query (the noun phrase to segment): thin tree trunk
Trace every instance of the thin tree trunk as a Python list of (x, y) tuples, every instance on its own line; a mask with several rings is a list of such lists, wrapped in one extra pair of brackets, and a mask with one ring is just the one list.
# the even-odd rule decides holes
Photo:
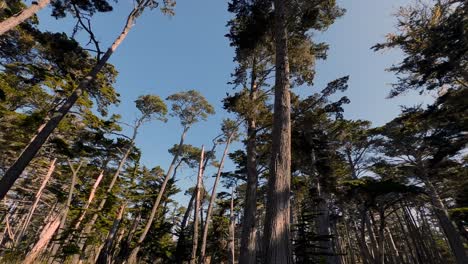
[(213, 186), (209, 203), (205, 222), (202, 240), (201, 249), (201, 263), (205, 263), (205, 259), (206, 247), (208, 235), (209, 223), (210, 223), (213, 206), (216, 198), (216, 189), (223, 169), (226, 156), (227, 156), (229, 145), (230, 145), (232, 136), (230, 135), (226, 143), (222, 158), (220, 164), (218, 168), (216, 177)]
[(191, 213), (195, 198), (196, 198), (196, 192), (194, 191), (191, 196), (191, 198), (188, 205), (183, 217), (180, 228), (179, 235), (177, 242), (175, 258), (175, 262), (178, 264), (182, 263), (184, 259), (184, 255), (185, 239), (185, 235), (187, 223)]
[(32, 5), (18, 13), (8, 18), (1, 22), (0, 23), (0, 36), (11, 30), (17, 26), (33, 16), (39, 11), (45, 7), (49, 4), (51, 0), (39, 0), (37, 1), (33, 1)]
[[(69, 159), (68, 163), (72, 172), (72, 178), (68, 195), (67, 201), (62, 213), (62, 217), (58, 232), (58, 238), (62, 240), (62, 235), (66, 222), (68, 216), (68, 212), (70, 207), (73, 196), (77, 175), (80, 169), (83, 164), (82, 160), (76, 169), (73, 166), (73, 165)], [(53, 247), (51, 253), (51, 255), (55, 260), (55, 256), (59, 248), (60, 244), (59, 243), (61, 242), (56, 242)]]
[(83, 92), (87, 90), (96, 78), (98, 74), (105, 66), (111, 56), (126, 37), (133, 26), (135, 19), (142, 13), (142, 6), (135, 6), (127, 18), (126, 24), (120, 34), (102, 57), (93, 68), (80, 82), (78, 86), (66, 100), (64, 104), (52, 115), (43, 128), (25, 149), (9, 169), (5, 172), (4, 176), (0, 179), (0, 201), (4, 198), (15, 182), (20, 176), (55, 129), (81, 96)]
[(104, 173), (104, 171), (101, 171), (94, 184), (91, 190), (87, 201), (85, 205), (82, 209), (82, 214), (81, 212), (80, 216), (75, 224), (74, 229), (77, 230), (80, 226), (87, 212), (89, 207), (94, 199), (96, 191), (103, 177)]
[(52, 238), (54, 234), (58, 228), (60, 224), (61, 218), (60, 214), (56, 214), (44, 227), (40, 235), (40, 239), (39, 240), (29, 252), (23, 262), (23, 264), (30, 264), (35, 263), (36, 258), (40, 255)]
[(292, 263), (290, 233), (290, 203), (291, 153), (290, 89), (289, 76), (288, 44), (286, 14), (287, 3), (282, 0), (275, 0), (275, 22), (274, 29), (275, 33), (276, 61), (275, 95), (274, 108), (271, 158), (270, 169), (270, 177), (268, 180), (268, 185), (267, 202), (265, 224), (265, 235), (264, 239), (265, 245), (265, 263), (272, 264), (287, 264)]
[(137, 229), (139, 223), (141, 219), (141, 211), (139, 211), (137, 216), (134, 219), (131, 227), (128, 232), (128, 234), (125, 240), (123, 240), (120, 244), (120, 250), (116, 258), (115, 263), (117, 264), (121, 264), (126, 262), (131, 252), (130, 244)]
[(468, 258), (465, 251), (460, 235), (450, 220), (447, 210), (435, 188), (431, 181), (425, 179), (424, 183), (425, 183), (427, 191), (430, 197), (433, 207), (435, 214), (439, 220), (439, 222), (448, 240), (453, 253), (458, 264), (464, 264), (468, 263)]
[(57, 158), (56, 158), (51, 161), (47, 174), (46, 174), (40, 187), (35, 196), (35, 199), (27, 216), (25, 221), (24, 222), (19, 234), (17, 238), (17, 242), (21, 241), (25, 232), (28, 228), (33, 215), (40, 201), (43, 191), (55, 169), (55, 164), (57, 160)]
[(110, 230), (103, 247), (100, 252), (98, 256), (97, 261), (96, 263), (101, 264), (110, 264), (112, 260), (110, 257), (112, 247), (114, 243), (115, 238), (121, 222), (122, 218), (124, 212), (126, 207), (126, 203), (123, 203), (120, 208), (118, 213), (115, 219), (114, 220), (111, 230)]
[(201, 183), (203, 175), (203, 171), (204, 151), (204, 146), (202, 146), (202, 149), (200, 159), (200, 163), (198, 173), (196, 188), (196, 194), (195, 203), (194, 214), (193, 233), (192, 250), (191, 255), (190, 264), (196, 264), (197, 260), (198, 243), (199, 219), (198, 212), (200, 209), (200, 196)]
[(133, 249), (127, 262), (130, 264), (136, 263), (139, 250), (141, 245), (144, 241), (150, 229), (163, 196), (165, 192), (165, 188), (173, 173), (174, 168), (179, 157), (182, 151), (182, 146), (184, 142), (189, 127), (185, 127), (181, 136), (177, 152), (174, 156), (169, 168), (165, 176), (165, 177), (155, 201), (150, 215), (144, 228), (138, 240), (136, 245)]
[(385, 211), (384, 209), (380, 209), (379, 213), (380, 221), (379, 231), (378, 242), (378, 257), (376, 257), (377, 261), (377, 264), (385, 264), (385, 246), (384, 248), (385, 242), (385, 237), (384, 239), (385, 231)]
[(230, 255), (229, 253), (230, 259), (230, 264), (235, 264), (235, 224), (234, 205), (234, 191), (235, 187), (233, 186), (232, 185), (231, 192), (230, 210), (230, 214), (229, 235), (229, 247)]
[[(244, 211), (242, 225), (241, 242), (239, 256), (239, 262), (243, 264), (256, 264), (256, 240), (257, 242), (256, 233), (257, 233), (256, 226), (257, 193), (258, 175), (257, 167), (256, 136), (256, 121), (254, 117), (249, 117), (247, 121), (247, 148), (246, 146), (247, 162), (246, 166), (247, 172), (247, 182), (244, 207)], [(255, 82), (256, 77), (254, 68), (252, 71), (252, 80), (250, 96), (251, 102), (255, 103), (257, 96), (257, 88)], [(252, 68), (256, 67), (254, 57), (254, 62)]]

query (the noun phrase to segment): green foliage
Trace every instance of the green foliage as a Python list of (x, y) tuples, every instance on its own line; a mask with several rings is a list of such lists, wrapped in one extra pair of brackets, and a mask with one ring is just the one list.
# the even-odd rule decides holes
[(389, 70), (400, 76), (389, 96), (393, 97), (411, 89), (419, 90), (428, 89), (451, 88), (449, 89), (467, 88), (468, 78), (467, 72), (468, 68), (468, 25), (467, 2), (462, 0), (427, 1), (420, 1), (406, 7), (401, 7), (397, 15), (398, 21), (398, 32), (394, 34), (388, 34), (386, 42), (374, 46), (374, 51), (386, 48), (399, 48), (404, 52), (405, 56), (401, 63), (391, 67)]
[(163, 121), (166, 121), (165, 115), (167, 114), (167, 107), (164, 102), (159, 96), (153, 95), (143, 95), (138, 97), (138, 98), (135, 102), (137, 108), (142, 114), (141, 120), (147, 120), (155, 119)]
[(179, 117), (181, 124), (184, 128), (188, 128), (197, 122), (206, 120), (208, 116), (214, 114), (215, 112), (214, 108), (208, 102), (198, 91), (192, 90), (188, 90), (190, 91), (176, 93), (167, 97), (167, 100), (171, 102), (171, 111), (170, 116)]

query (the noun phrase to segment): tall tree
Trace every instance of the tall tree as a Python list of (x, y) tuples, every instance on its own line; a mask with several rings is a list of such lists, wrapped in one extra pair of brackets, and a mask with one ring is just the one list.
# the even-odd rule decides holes
[(268, 186), (266, 214), (264, 231), (265, 255), (264, 263), (281, 263), (283, 264), (292, 263), (290, 236), (290, 206), (291, 148), (290, 91), (289, 74), (290, 74), (288, 52), (288, 41), (287, 18), (289, 15), (287, 11), (287, 4), (285, 1), (275, 0), (275, 17), (274, 32), (276, 52), (275, 93), (273, 123), (270, 171), (270, 177), (268, 181)]

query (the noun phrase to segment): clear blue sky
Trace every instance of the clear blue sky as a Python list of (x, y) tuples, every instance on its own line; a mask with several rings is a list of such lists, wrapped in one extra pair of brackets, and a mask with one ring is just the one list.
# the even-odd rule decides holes
[[(124, 121), (131, 122), (138, 114), (133, 101), (140, 95), (149, 93), (158, 95), (164, 98), (173, 93), (184, 90), (197, 89), (216, 107), (218, 113), (206, 122), (195, 125), (187, 138), (187, 143), (199, 146), (203, 144), (211, 146), (211, 139), (219, 133), (220, 122), (226, 115), (221, 106), (221, 99), (233, 89), (227, 83), (234, 68), (233, 57), (233, 50), (224, 36), (227, 32), (226, 23), (231, 16), (227, 11), (227, 1), (217, 0), (178, 0), (175, 17), (163, 16), (158, 10), (148, 11), (140, 18), (128, 37), (113, 56), (110, 62), (114, 64), (120, 73), (115, 87), (121, 95), (121, 104), (113, 110), (122, 115)], [(376, 125), (380, 125), (390, 120), (399, 113), (399, 105), (412, 105), (430, 100), (429, 96), (422, 96), (411, 94), (394, 99), (386, 99), (391, 84), (395, 79), (394, 75), (385, 71), (391, 64), (399, 61), (401, 55), (397, 50), (383, 53), (370, 51), (370, 47), (376, 43), (384, 40), (385, 34), (395, 31), (394, 27), (396, 20), (392, 15), (400, 5), (406, 4), (409, 0), (363, 0), (353, 1), (339, 0), (338, 4), (347, 9), (345, 16), (341, 18), (325, 33), (316, 35), (317, 39), (328, 42), (330, 46), (328, 60), (319, 62), (317, 66), (316, 84), (313, 88), (302, 89), (301, 95), (318, 91), (328, 82), (344, 75), (350, 75), (350, 86), (346, 94), (351, 100), (351, 104), (345, 107), (345, 117), (353, 119), (368, 119)], [(143, 152), (142, 162), (149, 167), (160, 165), (166, 169), (171, 158), (166, 150), (178, 141), (181, 128), (177, 120), (173, 119), (164, 124), (155, 122), (144, 126), (137, 140), (137, 145)], [(95, 31), (103, 47), (107, 47), (119, 33), (132, 6), (132, 0), (121, 0), (115, 6), (115, 11), (107, 14), (100, 14), (94, 18)], [(56, 20), (49, 16), (50, 10), (45, 9), (40, 14), (41, 28), (53, 31), (72, 32), (73, 23), (72, 19)], [(185, 169), (179, 184), (183, 191), (195, 182), (194, 173)]]

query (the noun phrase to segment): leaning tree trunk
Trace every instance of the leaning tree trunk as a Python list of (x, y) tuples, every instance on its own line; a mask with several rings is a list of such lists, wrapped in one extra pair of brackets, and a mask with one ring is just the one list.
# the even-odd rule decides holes
[(4, 175), (0, 180), (0, 201), (4, 198), (15, 182), (20, 176), (24, 170), (35, 156), (45, 142), (81, 96), (92, 84), (95, 81), (98, 74), (105, 66), (111, 56), (126, 37), (133, 26), (135, 19), (142, 13), (142, 6), (135, 6), (127, 18), (126, 24), (120, 34), (102, 57), (93, 68), (80, 82), (78, 86), (66, 100), (64, 104), (52, 115), (45, 125), (25, 149), (10, 168), (6, 171)]
[(31, 6), (12, 16), (1, 22), (0, 23), (0, 36), (11, 30), (15, 27), (22, 23), (33, 16), (39, 11), (45, 7), (49, 4), (51, 0), (41, 0), (37, 1), (33, 1), (32, 5)]
[(126, 203), (123, 203), (120, 208), (119, 212), (114, 220), (111, 230), (110, 230), (103, 247), (100, 252), (97, 259), (96, 263), (99, 264), (110, 264), (112, 261), (110, 257), (111, 252), (117, 232), (121, 223), (122, 217), (126, 207)]
[(187, 223), (189, 219), (196, 196), (196, 192), (194, 191), (191, 196), (191, 198), (189, 202), (180, 225), (179, 237), (178, 238), (176, 247), (175, 262), (176, 264), (180, 264), (183, 262), (185, 255), (184, 253), (185, 245), (186, 229)]
[(19, 232), (17, 239), (17, 243), (21, 241), (25, 232), (28, 228), (31, 220), (40, 201), (43, 191), (45, 188), (50, 178), (54, 171), (56, 166), (55, 165), (57, 160), (56, 158), (51, 161), (51, 162), (47, 173), (43, 180), (43, 181), (40, 187), (35, 196), (35, 199), (27, 216), (24, 222), (22, 227)]
[(37, 258), (43, 251), (52, 238), (54, 234), (58, 228), (60, 224), (61, 218), (60, 214), (56, 214), (55, 216), (50, 218), (49, 222), (45, 225), (40, 235), (40, 236), (39, 240), (29, 252), (23, 262), (23, 264), (29, 264), (36, 263), (35, 261)]
[[(126, 151), (119, 162), (119, 163), (110, 183), (106, 190), (106, 194), (99, 204), (96, 210), (88, 224), (84, 227), (83, 234), (86, 234), (90, 233), (93, 227), (99, 216), (99, 214), (106, 204), (108, 198), (111, 194), (114, 186), (115, 185), (126, 162), (131, 152), (134, 147), (135, 140), (138, 133), (138, 129), (141, 124), (142, 123), (138, 123), (134, 128), (132, 137), (129, 143), (129, 145)], [(78, 244), (79, 249), (82, 250), (85, 248), (85, 240), (81, 240)]]
[[(81, 223), (84, 219), (88, 211), (89, 207), (94, 199), (96, 191), (103, 177), (105, 171), (101, 171), (99, 175), (91, 189), (90, 194), (87, 201), (85, 205), (82, 209), (82, 211), (77, 221), (74, 226), (74, 231), (72, 232), (77, 232), (78, 229), (81, 225)], [(80, 254), (77, 254), (73, 255), (72, 263), (78, 263), (80, 258)], [(80, 237), (78, 239), (78, 246), (81, 253), (81, 250), (83, 246), (81, 242), (79, 242), (83, 240)], [(86, 230), (80, 233), (83, 234), (87, 234)], [(72, 238), (74, 234), (75, 233), (72, 233)]]
[(458, 264), (464, 264), (468, 263), (468, 258), (465, 251), (460, 235), (452, 223), (449, 218), (448, 212), (440, 197), (431, 181), (427, 179), (425, 179), (426, 190), (430, 197), (434, 212), (437, 217), (442, 228), (446, 236), (453, 253)]
[(82, 212), (79, 217), (76, 223), (75, 224), (74, 229), (77, 230), (80, 226), (82, 221), (83, 221), (86, 214), (93, 200), (94, 200), (95, 194), (100, 183), (103, 177), (104, 173), (104, 171), (101, 171), (94, 184), (91, 190), (87, 201), (85, 205), (82, 209)]
[[(83, 164), (82, 160), (76, 169), (73, 166), (73, 165), (69, 159), (68, 163), (72, 172), (72, 178), (68, 195), (67, 201), (62, 213), (62, 217), (58, 232), (58, 238), (61, 239), (68, 215), (69, 210), (70, 208), (76, 181), (77, 175), (80, 169)], [(54, 258), (55, 260), (55, 256), (60, 246), (60, 242), (56, 242), (53, 246), (51, 251), (52, 261), (52, 263)]]
[[(256, 154), (257, 156), (256, 147), (256, 124), (255, 115), (247, 118), (247, 147), (246, 145), (247, 162), (246, 166), (247, 172), (247, 184), (246, 189), (244, 211), (242, 225), (241, 241), (239, 255), (239, 262), (245, 264), (256, 264), (256, 244), (257, 240), (256, 233), (257, 233), (256, 226), (257, 193), (258, 176)], [(250, 94), (251, 103), (255, 104), (257, 96), (257, 86), (255, 82), (256, 76), (254, 68), (256, 65), (254, 57), (253, 63), (251, 91)]]
[(276, 69), (274, 109), (272, 139), (271, 161), (270, 166), (270, 177), (268, 180), (268, 186), (267, 201), (264, 236), (265, 252), (265, 263), (274, 264), (287, 264), (292, 263), (290, 233), (290, 211), (291, 145), (290, 96), (288, 48), (286, 13), (287, 3), (282, 0), (275, 0), (275, 24), (274, 29), (275, 35), (276, 57)]
[(216, 177), (213, 186), (209, 203), (205, 222), (203, 233), (201, 248), (201, 253), (200, 255), (201, 263), (206, 263), (205, 255), (206, 251), (206, 247), (208, 234), (209, 224), (211, 217), (213, 207), (216, 197), (216, 189), (223, 169), (226, 156), (227, 156), (229, 146), (231, 142), (232, 135), (230, 135), (226, 143), (226, 144), (220, 164), (218, 168)]
[(195, 188), (196, 196), (195, 201), (194, 216), (193, 231), (192, 246), (192, 250), (191, 255), (190, 264), (196, 264), (197, 260), (198, 241), (199, 219), (199, 215), (198, 213), (200, 209), (200, 198), (201, 194), (200, 193), (202, 177), (203, 177), (203, 172), (204, 150), (204, 146), (202, 146), (201, 154), (200, 158), (200, 162), (197, 179), (196, 190)]
[(189, 127), (185, 127), (181, 136), (177, 152), (174, 156), (169, 168), (166, 174), (163, 182), (160, 188), (160, 190), (153, 205), (152, 211), (144, 228), (138, 240), (136, 245), (131, 252), (127, 262), (130, 264), (136, 263), (138, 253), (140, 249), (141, 245), (144, 241), (150, 229), (163, 196), (164, 195), (166, 186), (173, 173), (174, 168), (179, 157), (182, 151), (182, 147)]

